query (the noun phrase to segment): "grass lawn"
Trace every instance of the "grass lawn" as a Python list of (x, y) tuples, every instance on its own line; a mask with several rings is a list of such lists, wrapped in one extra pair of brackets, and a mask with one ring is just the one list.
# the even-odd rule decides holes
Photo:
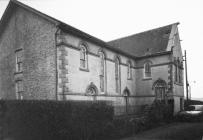
[(200, 123), (175, 123), (160, 127), (143, 132), (142, 132), (138, 134), (133, 137), (121, 139), (124, 140), (152, 140), (150, 139), (157, 140), (202, 140), (203, 134), (203, 124), (202, 122)]

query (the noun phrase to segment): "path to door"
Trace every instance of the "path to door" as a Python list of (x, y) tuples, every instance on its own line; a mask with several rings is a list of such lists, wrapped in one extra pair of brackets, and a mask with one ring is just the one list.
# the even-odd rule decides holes
[(143, 132), (142, 132), (138, 134), (134, 137), (126, 138), (120, 140), (202, 140), (203, 134), (203, 123), (174, 123), (172, 124), (171, 124), (157, 128)]

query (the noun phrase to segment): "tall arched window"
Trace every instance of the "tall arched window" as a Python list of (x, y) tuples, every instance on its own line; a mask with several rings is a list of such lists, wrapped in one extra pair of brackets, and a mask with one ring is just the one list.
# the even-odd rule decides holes
[(105, 90), (105, 76), (106, 78), (105, 73), (106, 73), (105, 70), (105, 56), (103, 52), (101, 51), (99, 52), (100, 66), (100, 72), (99, 77), (100, 75), (100, 88), (101, 92), (104, 92)]
[(115, 74), (116, 88), (116, 92), (119, 93), (120, 93), (120, 62), (118, 57), (116, 57), (115, 62)]
[(127, 63), (127, 79), (132, 79), (132, 73), (131, 66), (131, 62), (129, 60)]
[(144, 78), (150, 78), (151, 76), (151, 63), (150, 62), (146, 62), (144, 65)]
[(87, 69), (88, 64), (87, 63), (87, 49), (85, 45), (83, 44), (81, 44), (80, 47), (80, 68), (85, 69)]

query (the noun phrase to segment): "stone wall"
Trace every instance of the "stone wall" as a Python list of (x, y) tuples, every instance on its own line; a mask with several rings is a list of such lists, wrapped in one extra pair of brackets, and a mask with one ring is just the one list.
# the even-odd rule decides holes
[[(163, 80), (169, 85), (166, 86), (170, 87), (171, 83), (170, 77), (171, 75), (170, 71), (171, 69), (170, 64), (171, 66), (170, 55), (163, 55), (161, 56), (152, 57), (144, 58), (142, 59), (137, 61), (137, 68), (138, 68), (136, 72), (137, 77), (136, 81), (137, 89), (137, 95), (155, 95), (154, 91), (152, 88), (153, 85), (155, 81), (159, 79), (159, 78)], [(144, 64), (146, 61), (150, 61), (152, 63), (151, 66), (151, 78), (144, 78)], [(171, 96), (171, 94), (170, 90), (168, 94), (170, 94)]]
[[(104, 94), (111, 95), (122, 95), (123, 91), (127, 86), (131, 94), (132, 95), (136, 95), (136, 84), (135, 79), (136, 81), (135, 68), (135, 61), (130, 58), (128, 58), (119, 54), (117, 54), (107, 49), (82, 39), (69, 34), (63, 34), (63, 42), (62, 44), (58, 46), (58, 59), (60, 59), (61, 53), (59, 49), (60, 48), (65, 48), (68, 54), (66, 58), (66, 61), (68, 61), (67, 69), (68, 73), (68, 87), (65, 88), (69, 88), (67, 92), (72, 93), (76, 93), (85, 94), (86, 90), (88, 86), (91, 82), (99, 89), (98, 94), (102, 94), (99, 87), (100, 87), (99, 72), (99, 57), (98, 53), (102, 48), (102, 52), (103, 50), (105, 54), (106, 74), (106, 93)], [(81, 41), (85, 42), (87, 43), (88, 51), (87, 55), (88, 59), (88, 70), (84, 70), (86, 71), (80, 69), (80, 52), (79, 45)], [(120, 60), (121, 86), (121, 93), (116, 93), (115, 86), (115, 56), (119, 56)], [(127, 77), (127, 61), (131, 60), (132, 66), (132, 78), (130, 81)], [(62, 91), (61, 87), (59, 87), (59, 91)], [(59, 76), (59, 81), (61, 81), (61, 79)], [(59, 67), (59, 71), (61, 71), (60, 69)]]
[(14, 31), (15, 25), (16, 15), (14, 14), (12, 14), (10, 18), (9, 16), (6, 20), (7, 23), (2, 32), (0, 32), (0, 96), (1, 98), (14, 99), (16, 98), (15, 93), (14, 72), (15, 74), (15, 56), (16, 40), (15, 42), (16, 34), (17, 34), (15, 29)]
[(16, 98), (15, 93), (15, 81), (17, 76), (19, 79), (19, 73), (15, 73), (15, 62), (16, 60), (15, 55), (15, 51), (20, 48), (23, 49), (23, 71), (20, 75), (20, 79), (23, 80), (23, 87), (24, 91), (23, 98), (26, 99), (55, 99), (56, 87), (56, 78), (55, 49), (55, 32), (56, 30), (53, 24), (49, 22), (45, 19), (22, 8), (19, 8), (14, 10), (12, 15), (9, 20), (4, 32), (1, 36), (1, 40), (0, 44), (1, 50), (2, 55), (0, 55), (2, 62), (0, 68), (1, 73), (0, 75), (1, 77), (0, 88), (2, 92), (3, 98)]

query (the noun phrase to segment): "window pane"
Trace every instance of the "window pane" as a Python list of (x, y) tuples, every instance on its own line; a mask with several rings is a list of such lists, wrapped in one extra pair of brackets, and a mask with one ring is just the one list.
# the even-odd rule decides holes
[(101, 92), (104, 92), (104, 77), (102, 76), (100, 76), (100, 86)]
[(100, 75), (103, 75), (104, 77), (104, 61), (103, 57), (100, 57)]
[(85, 62), (86, 61), (81, 59), (80, 61), (80, 65), (82, 68), (86, 68)]
[(17, 54), (18, 62), (22, 62), (22, 50), (20, 51), (18, 51)]
[(132, 75), (131, 66), (129, 62), (128, 64), (128, 70), (127, 68), (128, 79), (130, 79)]
[(85, 59), (85, 50), (83, 49), (81, 49), (80, 54), (80, 59), (86, 60)]
[(16, 92), (22, 92), (23, 90), (23, 82), (21, 81), (16, 81)]
[(22, 50), (18, 51), (16, 53), (16, 72), (21, 72), (22, 70), (22, 57), (23, 53), (22, 55)]

